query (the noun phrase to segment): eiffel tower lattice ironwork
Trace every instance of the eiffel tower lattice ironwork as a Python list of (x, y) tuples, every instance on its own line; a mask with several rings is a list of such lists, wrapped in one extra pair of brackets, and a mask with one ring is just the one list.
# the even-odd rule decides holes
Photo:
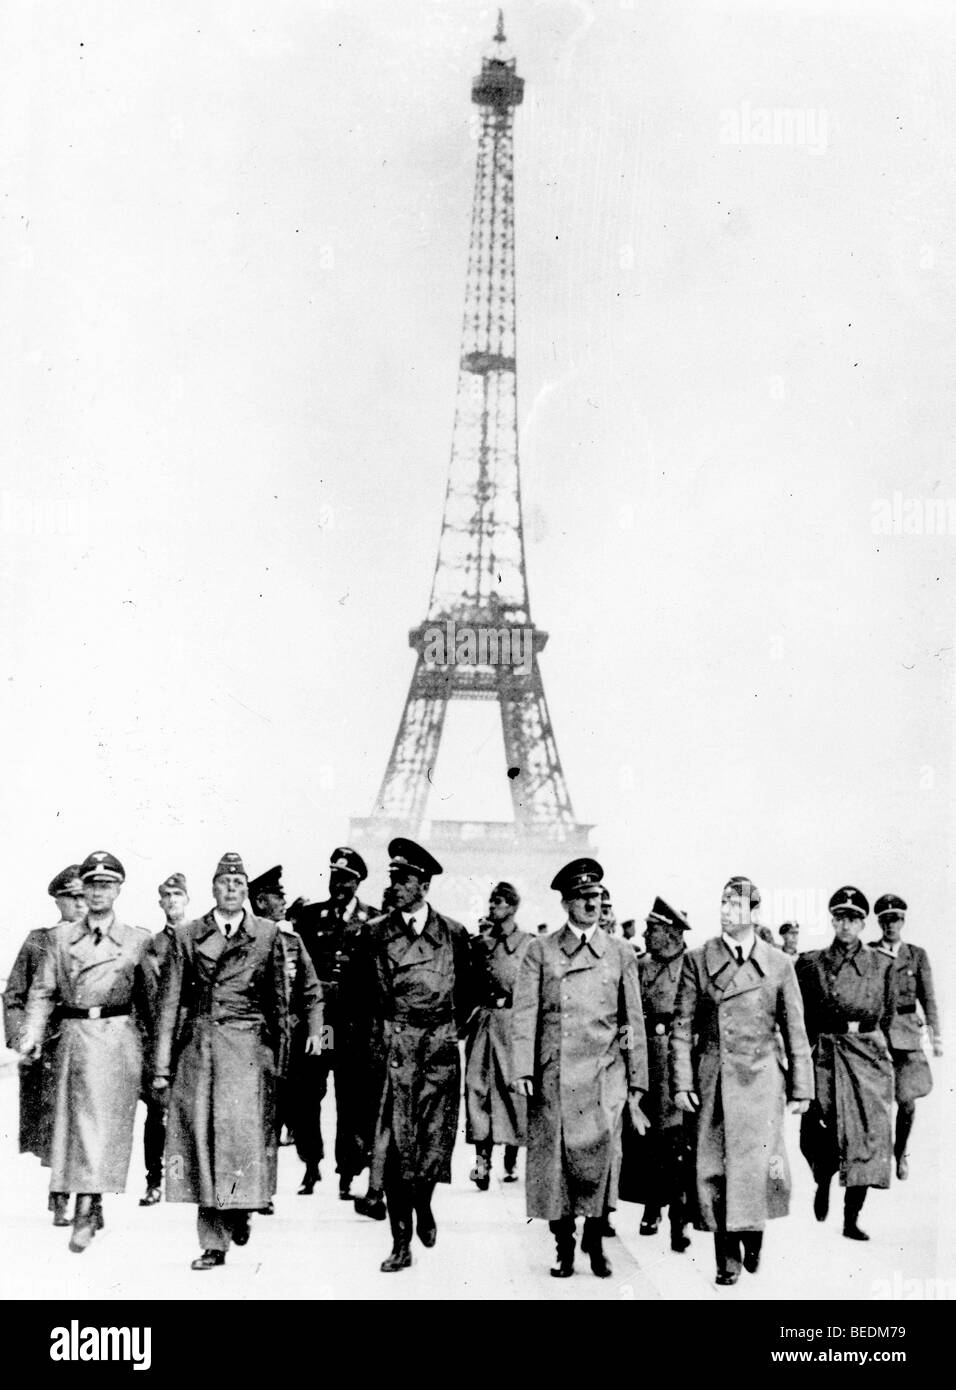
[[(563, 846), (570, 855), (587, 850), (587, 827), (576, 822), (551, 723), (537, 659), (548, 635), (533, 625), (529, 609), (520, 490), (517, 415), (513, 122), (515, 108), (522, 102), (524, 83), (508, 50), (500, 11), (497, 31), (471, 90), (480, 118), (461, 353), (449, 474), (440, 540), (426, 620), (408, 634), (418, 660), (372, 818), (352, 822), (355, 832), (421, 833), (449, 700), (498, 700), (515, 823), (430, 821), (428, 842), (437, 846), (496, 844), (548, 851), (552, 862)], [(469, 651), (469, 633), (478, 635)]]

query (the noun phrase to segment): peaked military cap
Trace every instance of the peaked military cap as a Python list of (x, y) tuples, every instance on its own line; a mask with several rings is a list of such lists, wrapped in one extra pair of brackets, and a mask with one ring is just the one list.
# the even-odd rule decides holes
[(390, 858), (389, 870), (409, 868), (428, 879), (443, 873), (442, 867), (430, 853), (410, 839), (400, 837), (392, 840), (387, 847)]
[(223, 875), (233, 874), (240, 875), (248, 879), (248, 875), (245, 869), (240, 855), (235, 852), (227, 852), (222, 855), (214, 873), (214, 879)]
[(730, 890), (733, 894), (749, 900), (750, 906), (755, 907), (761, 904), (761, 896), (759, 888), (748, 878), (744, 876), (733, 876), (724, 886), (724, 892)]
[(254, 904), (259, 896), (263, 894), (282, 894), (284, 890), (282, 884), (282, 865), (277, 865), (248, 882), (248, 893), (250, 901)]
[(877, 918), (889, 913), (900, 914), (907, 912), (907, 903), (900, 897), (893, 894), (885, 894), (876, 900), (873, 910)]
[(792, 931), (799, 931), (799, 923), (795, 921), (791, 922), (786, 922), (780, 925), (778, 932), (779, 936), (783, 936)]
[(184, 874), (178, 871), (171, 874), (162, 882), (158, 886), (158, 892), (177, 890), (183, 892), (184, 894), (188, 893), (186, 879)]
[(512, 884), (505, 881), (501, 881), (495, 885), (490, 894), (491, 898), (499, 897), (513, 905), (517, 905), (520, 901), (520, 896)]
[(603, 875), (603, 868), (596, 860), (589, 858), (579, 858), (569, 862), (557, 873), (551, 883), (551, 888), (560, 892), (563, 898), (567, 898), (569, 894), (581, 888), (600, 885)]
[(869, 904), (864, 894), (858, 889), (852, 886), (844, 886), (832, 895), (828, 905), (831, 915), (856, 917), (865, 918), (869, 913)]
[(76, 895), (82, 892), (82, 884), (79, 864), (73, 864), (60, 871), (50, 882), (48, 886), (48, 894), (52, 897), (64, 895)]
[(330, 868), (345, 873), (353, 874), (360, 882), (367, 878), (368, 872), (365, 862), (355, 850), (349, 847), (341, 847), (333, 850), (330, 860)]
[(682, 931), (690, 930), (690, 924), (685, 914), (674, 909), (664, 900), (660, 897), (656, 897), (652, 908), (646, 919), (648, 925), (655, 924), (676, 928)]
[(84, 882), (91, 879), (99, 878), (121, 883), (125, 881), (125, 870), (122, 864), (115, 856), (105, 851), (97, 851), (88, 856), (80, 867), (80, 877)]

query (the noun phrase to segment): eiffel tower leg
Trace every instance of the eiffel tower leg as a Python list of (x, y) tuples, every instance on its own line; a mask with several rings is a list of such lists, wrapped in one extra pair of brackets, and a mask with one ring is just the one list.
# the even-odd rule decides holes
[(529, 676), (517, 675), (506, 668), (500, 668), (498, 695), (516, 824), (528, 827), (571, 826), (575, 821), (549, 715), (539, 668), (535, 658)]
[(421, 654), (417, 661), (389, 761), (376, 804), (378, 814), (402, 822), (413, 831), (424, 817), (430, 780), (441, 738), (447, 708), (449, 680), (441, 671), (427, 667)]

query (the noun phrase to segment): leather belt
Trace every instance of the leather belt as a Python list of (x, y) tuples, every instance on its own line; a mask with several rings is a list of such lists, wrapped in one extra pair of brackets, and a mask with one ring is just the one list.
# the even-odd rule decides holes
[(829, 1025), (823, 1030), (832, 1034), (851, 1035), (862, 1033), (866, 1034), (876, 1031), (877, 1024), (858, 1020), (849, 1020)]
[(917, 1004), (905, 1004), (898, 1006), (896, 1012), (901, 1015), (906, 1014), (915, 1014), (917, 1010)]
[(86, 1009), (69, 1007), (61, 1007), (58, 1012), (60, 1018), (87, 1019), (95, 1019), (127, 1016), (131, 1015), (131, 1006), (94, 1006)]

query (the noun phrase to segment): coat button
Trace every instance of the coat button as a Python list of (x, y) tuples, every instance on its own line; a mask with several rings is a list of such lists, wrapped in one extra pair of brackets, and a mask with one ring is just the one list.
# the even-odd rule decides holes
[(656, 1035), (663, 1035), (665, 1031), (665, 1025), (661, 1023), (658, 1023), (655, 1028)]
[(394, 1068), (398, 1068), (400, 1064), (399, 1059), (393, 1059), (390, 1065)]

